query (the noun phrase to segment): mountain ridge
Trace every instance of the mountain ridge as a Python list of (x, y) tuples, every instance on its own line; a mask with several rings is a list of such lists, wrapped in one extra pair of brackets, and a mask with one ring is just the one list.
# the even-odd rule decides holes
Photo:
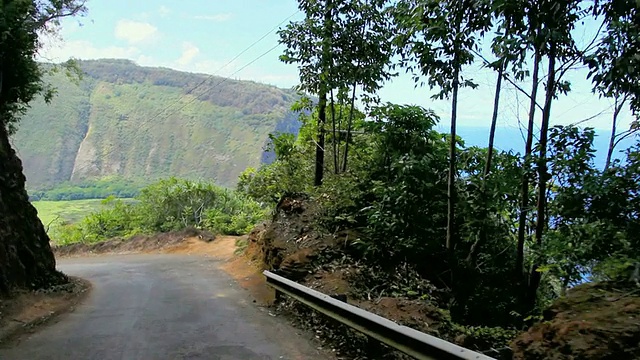
[(299, 127), (296, 115), (290, 111), (290, 106), (299, 97), (295, 91), (249, 81), (234, 80), (203, 74), (194, 74), (165, 68), (141, 67), (129, 60), (104, 59), (78, 62), (84, 76), (76, 82), (62, 72), (52, 73), (45, 79), (57, 89), (57, 95), (48, 106), (42, 99), (36, 100), (19, 125), (13, 141), (23, 161), (30, 188), (40, 188), (68, 181), (80, 181), (112, 176), (146, 180), (170, 176), (213, 179), (221, 186), (233, 186), (239, 174), (248, 166), (258, 166), (265, 156), (263, 148), (270, 132), (279, 131), (295, 132)]

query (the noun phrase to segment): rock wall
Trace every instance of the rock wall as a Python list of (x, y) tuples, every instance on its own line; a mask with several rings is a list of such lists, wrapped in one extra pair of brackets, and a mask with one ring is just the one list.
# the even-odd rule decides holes
[(26, 178), (23, 174), (22, 163), (11, 146), (6, 128), (0, 124), (0, 296), (7, 296), (17, 289), (36, 289), (61, 284), (68, 280), (65, 275), (55, 270), (56, 262), (43, 225), (37, 216), (37, 210), (30, 204), (25, 187)]

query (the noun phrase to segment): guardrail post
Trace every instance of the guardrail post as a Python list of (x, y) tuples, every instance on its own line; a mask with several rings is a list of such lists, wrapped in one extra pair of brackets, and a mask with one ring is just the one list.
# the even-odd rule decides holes
[(285, 294), (280, 291), (281, 290), (275, 289), (275, 298), (274, 302), (275, 304), (279, 304), (279, 303), (283, 302), (285, 295)]

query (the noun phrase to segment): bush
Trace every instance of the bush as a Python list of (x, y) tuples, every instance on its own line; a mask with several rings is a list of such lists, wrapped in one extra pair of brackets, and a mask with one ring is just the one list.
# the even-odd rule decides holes
[(162, 180), (143, 189), (137, 198), (139, 201), (133, 204), (128, 204), (111, 197), (104, 201), (108, 208), (89, 215), (76, 225), (65, 224), (51, 235), (60, 245), (78, 242), (97, 242), (116, 237), (127, 237), (141, 233), (150, 233), (180, 230), (188, 227), (203, 228), (217, 233), (229, 235), (240, 235), (248, 233), (254, 225), (266, 216), (266, 211), (257, 203), (235, 192), (207, 183), (170, 178)]

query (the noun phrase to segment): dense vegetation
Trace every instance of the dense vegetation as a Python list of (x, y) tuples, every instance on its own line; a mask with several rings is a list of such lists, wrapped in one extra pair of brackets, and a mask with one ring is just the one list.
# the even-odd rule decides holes
[(55, 186), (29, 191), (30, 201), (61, 201), (91, 199), (104, 199), (110, 196), (118, 198), (132, 198), (138, 195), (144, 186), (143, 181), (137, 181), (121, 178), (113, 178), (107, 177), (102, 179), (81, 181), (76, 183), (70, 182), (65, 182)]
[(37, 209), (38, 217), (42, 222), (48, 235), (55, 231), (55, 228), (61, 224), (69, 224), (79, 222), (88, 215), (99, 210), (104, 207), (103, 203), (104, 199), (86, 199), (82, 200), (60, 201), (32, 201), (32, 205)]
[[(281, 60), (299, 65), (302, 90), (319, 98), (317, 104), (304, 99), (296, 107), (310, 109), (298, 139), (291, 135), (271, 136), (278, 159), (272, 164), (244, 172), (237, 189), (260, 202), (276, 201), (285, 193), (308, 193), (323, 204), (323, 216), (319, 222), (330, 234), (342, 229), (357, 229), (362, 236), (351, 245), (351, 256), (387, 273), (407, 268), (451, 295), (446, 305), (456, 321), (473, 325), (522, 327), (571, 286), (586, 281), (638, 279), (640, 217), (640, 144), (629, 147), (622, 160), (609, 160), (604, 168), (594, 166), (593, 129), (551, 125), (553, 101), (572, 89), (562, 76), (577, 66), (587, 65), (594, 92), (616, 100), (609, 154), (620, 141), (636, 133), (637, 122), (621, 133), (615, 126), (621, 107), (628, 106), (636, 115), (640, 108), (640, 74), (637, 54), (640, 50), (640, 8), (635, 0), (575, 1), (482, 0), (474, 1), (406, 0), (391, 3), (383, 0), (299, 0), (299, 6), (308, 19), (290, 24), (279, 33), (287, 49)], [(486, 62), (496, 73), (495, 103), (488, 148), (469, 147), (455, 134), (459, 87), (476, 87), (472, 80), (462, 76), (465, 66), (479, 60), (482, 45), (490, 45), (492, 58)], [(437, 91), (435, 97), (451, 99), (451, 131), (447, 135), (433, 130), (439, 119), (434, 112), (420, 107), (378, 103), (375, 91), (396, 69), (413, 73), (416, 81)], [(529, 92), (518, 86), (531, 99), (525, 148), (519, 153), (499, 151), (493, 147), (502, 80), (532, 86)], [(603, 24), (591, 43), (581, 44), (572, 36), (582, 21)], [(357, 95), (365, 105), (359, 112), (353, 105)]]
[(37, 1), (7, 0), (0, 3), (0, 259), (0, 297), (11, 295), (16, 289), (33, 289), (62, 284), (68, 280), (65, 276), (56, 270), (54, 257), (49, 245), (49, 240), (33, 206), (28, 201), (22, 164), (11, 144), (9, 136), (15, 131), (17, 123), (27, 110), (30, 103), (37, 95), (43, 95), (45, 100), (51, 100), (52, 93), (43, 80), (43, 71), (34, 59), (40, 47), (39, 35), (43, 33), (54, 34), (59, 28), (59, 18), (81, 14), (85, 9), (83, 3), (72, 0), (50, 1)]
[(49, 187), (68, 181), (76, 182), (114, 176), (137, 180), (155, 180), (169, 176), (178, 176), (192, 179), (213, 178), (219, 185), (232, 186), (243, 168), (259, 165), (268, 133), (278, 130), (295, 130), (295, 116), (289, 113), (289, 108), (296, 98), (296, 92), (247, 81), (238, 81), (159, 68), (144, 68), (125, 60), (98, 60), (94, 61), (78, 61), (77, 65), (83, 76), (79, 81), (63, 72), (49, 73), (50, 64), (41, 64), (45, 82), (55, 89), (57, 94), (48, 104), (40, 97), (31, 102), (13, 139), (23, 161), (30, 189)]
[(117, 237), (127, 237), (139, 234), (150, 234), (194, 227), (222, 234), (237, 235), (245, 234), (258, 222), (266, 216), (266, 212), (258, 203), (227, 189), (209, 183), (170, 178), (161, 180), (142, 189), (134, 201), (126, 201), (112, 197), (103, 200), (104, 208), (87, 216), (79, 222), (62, 224), (52, 230), (51, 238), (58, 244), (85, 243), (94, 243)]

